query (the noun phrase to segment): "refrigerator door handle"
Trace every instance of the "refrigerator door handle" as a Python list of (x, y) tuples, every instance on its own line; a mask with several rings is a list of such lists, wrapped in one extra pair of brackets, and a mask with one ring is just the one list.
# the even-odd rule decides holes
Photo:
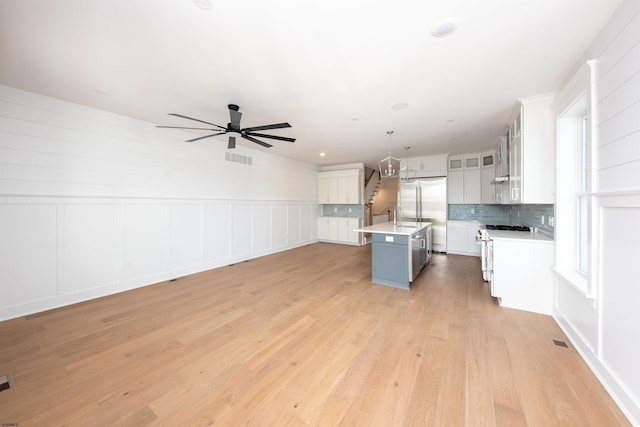
[(422, 222), (422, 202), (421, 187), (419, 181), (416, 186), (416, 222)]

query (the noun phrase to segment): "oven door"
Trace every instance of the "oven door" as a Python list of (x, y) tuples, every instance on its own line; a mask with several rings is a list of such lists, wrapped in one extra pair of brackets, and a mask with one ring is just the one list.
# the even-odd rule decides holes
[(488, 263), (487, 256), (488, 258), (487, 250), (487, 246), (488, 236), (485, 230), (479, 230), (478, 234), (476, 237), (476, 243), (480, 244), (481, 248), (481, 262), (482, 276), (484, 281), (488, 281)]
[(489, 282), (491, 295), (495, 297), (494, 285), (493, 276), (493, 240), (489, 239), (485, 241), (486, 251), (486, 260), (487, 268), (486, 272), (487, 278), (486, 280)]

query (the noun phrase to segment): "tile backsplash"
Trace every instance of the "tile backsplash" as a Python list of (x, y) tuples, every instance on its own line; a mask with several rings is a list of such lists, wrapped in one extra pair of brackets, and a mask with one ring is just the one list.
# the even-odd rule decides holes
[[(537, 228), (538, 232), (553, 239), (554, 237), (554, 228), (549, 225), (549, 217), (555, 217), (553, 204), (531, 204), (509, 205), (467, 204), (448, 204), (448, 220), (475, 221), (479, 221), (486, 224), (498, 224), (521, 225), (529, 226)], [(541, 222), (544, 215), (544, 224)]]

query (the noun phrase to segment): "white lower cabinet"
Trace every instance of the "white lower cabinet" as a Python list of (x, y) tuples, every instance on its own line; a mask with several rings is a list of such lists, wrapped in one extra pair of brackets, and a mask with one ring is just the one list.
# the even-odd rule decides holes
[(447, 222), (447, 253), (464, 255), (479, 256), (481, 248), (479, 244), (476, 243), (476, 236), (480, 227), (480, 223), (476, 221), (459, 221), (451, 220)]
[(552, 270), (554, 259), (554, 243), (550, 240), (497, 239), (493, 239), (493, 258), (492, 293), (498, 300), (501, 306), (550, 315), (553, 311), (554, 299), (554, 278)]
[(361, 218), (343, 217), (330, 217), (324, 216), (318, 218), (318, 240), (327, 242), (360, 245), (360, 233), (353, 230), (361, 227)]

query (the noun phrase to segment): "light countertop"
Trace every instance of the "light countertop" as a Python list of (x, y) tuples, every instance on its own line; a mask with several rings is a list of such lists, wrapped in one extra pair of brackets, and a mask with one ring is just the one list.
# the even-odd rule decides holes
[(362, 232), (386, 234), (392, 234), (410, 236), (432, 224), (428, 222), (424, 222), (420, 223), (403, 221), (396, 224), (391, 221), (372, 225), (355, 229), (356, 232)]
[(543, 235), (536, 232), (510, 231), (500, 230), (487, 230), (489, 237), (493, 240), (524, 240), (546, 242), (553, 242), (553, 239)]

